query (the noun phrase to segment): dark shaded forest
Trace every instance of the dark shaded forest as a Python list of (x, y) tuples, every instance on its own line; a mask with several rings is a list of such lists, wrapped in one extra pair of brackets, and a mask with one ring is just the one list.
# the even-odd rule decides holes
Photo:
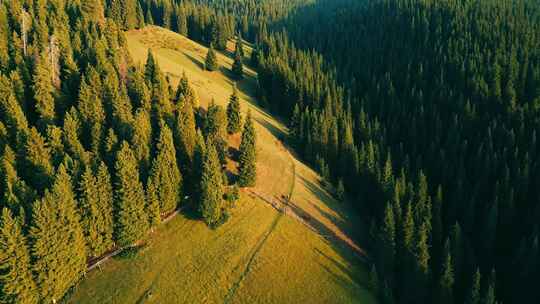
[(516, 303), (540, 301), (540, 293), (533, 287), (539, 276), (538, 228), (540, 211), (540, 170), (537, 136), (540, 129), (540, 9), (536, 1), (320, 1), (315, 5), (300, 9), (275, 27), (276, 34), (260, 39), (264, 58), (260, 64), (260, 82), (263, 92), (274, 110), (291, 118), (291, 129), (297, 148), (332, 184), (343, 183), (354, 202), (372, 218), (373, 257), (372, 286), (385, 303)]

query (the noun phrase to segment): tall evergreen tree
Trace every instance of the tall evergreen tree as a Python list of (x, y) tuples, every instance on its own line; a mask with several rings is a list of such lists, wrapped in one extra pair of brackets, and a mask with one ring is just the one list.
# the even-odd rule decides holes
[(238, 33), (237, 38), (235, 45), (235, 51), (239, 53), (240, 57), (243, 58), (245, 56), (243, 44), (243, 40), (240, 34), (239, 35)]
[(83, 231), (80, 225), (80, 218), (76, 208), (77, 204), (72, 188), (72, 181), (65, 167), (61, 165), (57, 172), (55, 181), (50, 191), (46, 191), (43, 199), (35, 202), (32, 217), (32, 225), (30, 229), (30, 238), (32, 242), (33, 270), (36, 275), (36, 280), (40, 294), (40, 300), (47, 302), (54, 302), (60, 300), (69, 288), (75, 284), (82, 276), (86, 269), (86, 251)]
[(197, 102), (195, 92), (191, 86), (190, 87), (189, 81), (185, 72), (186, 71), (184, 71), (178, 85), (175, 100), (178, 104), (180, 101), (181, 97), (183, 97), (185, 101), (191, 103), (191, 107), (194, 109), (198, 106)]
[(229, 134), (234, 134), (240, 131), (241, 127), (241, 122), (240, 101), (238, 95), (236, 84), (233, 89), (233, 93), (230, 97), (226, 112), (227, 112), (227, 130)]
[(162, 124), (159, 139), (157, 145), (157, 154), (153, 162), (149, 180), (149, 183), (154, 184), (151, 188), (157, 192), (156, 196), (160, 203), (160, 209), (162, 213), (169, 213), (175, 210), (178, 206), (180, 196), (181, 182), (181, 175), (178, 167), (172, 133), (168, 127), (163, 122)]
[(238, 45), (236, 51), (235, 49), (234, 57), (234, 61), (232, 67), (232, 72), (237, 79), (242, 79), (244, 76), (243, 60), (240, 49), (239, 50)]
[(54, 123), (56, 115), (55, 110), (54, 89), (49, 66), (46, 54), (42, 54), (39, 59), (35, 67), (33, 79), (33, 87), (35, 103), (35, 109), (38, 116), (38, 125), (41, 131), (45, 131), (47, 126)]
[(38, 291), (31, 271), (31, 263), (29, 250), (25, 235), (24, 235), (19, 222), (13, 218), (11, 213), (6, 207), (2, 211), (2, 216), (0, 224), (0, 302), (4, 303), (21, 304), (33, 304), (38, 303), (39, 297)]
[(243, 187), (252, 187), (255, 185), (257, 176), (256, 171), (256, 134), (251, 115), (251, 112), (248, 112), (244, 126), (241, 143), (239, 148), (240, 152), (239, 163), (239, 185)]
[(454, 277), (453, 264), (451, 250), (450, 246), (450, 242), (451, 241), (447, 240), (445, 248), (445, 258), (443, 263), (442, 268), (441, 276), (439, 280), (439, 296), (438, 303), (445, 304), (453, 304), (454, 302), (453, 292), (454, 284)]
[(377, 240), (377, 261), (376, 259), (377, 269), (381, 275), (381, 276), (391, 281), (393, 280), (393, 274), (395, 265), (396, 243), (396, 231), (394, 214), (393, 209), (390, 204), (387, 204), (383, 221)]
[(481, 275), (479, 269), (477, 269), (473, 277), (470, 290), (465, 302), (467, 304), (480, 304), (481, 298)]
[(206, 57), (205, 64), (205, 69), (209, 71), (214, 71), (218, 69), (218, 60), (212, 44), (211, 43)]
[(88, 251), (88, 255), (96, 257), (101, 255), (113, 247), (113, 198), (112, 187), (108, 170), (104, 163), (101, 163), (96, 173), (89, 167), (87, 167), (82, 176), (80, 182), (80, 202), (82, 214), (82, 218), (81, 222), (85, 236)]
[(24, 139), (24, 149), (23, 153), (25, 162), (23, 171), (21, 172), (28, 182), (33, 187), (38, 191), (44, 191), (52, 183), (53, 169), (51, 161), (51, 152), (47, 142), (35, 128), (31, 128), (27, 133), (23, 135)]
[(179, 7), (176, 14), (177, 22), (177, 32), (182, 35), (187, 37), (188, 35), (188, 30), (187, 17), (185, 13), (183, 8)]
[(191, 103), (186, 101), (186, 99), (182, 96), (178, 103), (178, 108), (176, 128), (175, 136), (178, 159), (180, 166), (188, 176), (193, 172), (194, 156), (196, 145), (196, 127), (194, 111)]
[(97, 21), (101, 21), (101, 23), (104, 19), (104, 10), (103, 5), (101, 0), (86, 0), (88, 1), (83, 1), (81, 4), (81, 9), (83, 13), (83, 14), (87, 19), (88, 20)]
[(206, 152), (204, 158), (202, 171), (200, 188), (201, 192), (201, 200), (199, 209), (203, 219), (209, 226), (213, 226), (219, 223), (222, 218), (223, 193), (223, 176), (221, 171), (221, 167), (215, 147), (211, 142), (207, 142), (206, 147)]
[(136, 241), (142, 238), (148, 229), (148, 216), (145, 211), (145, 195), (143, 187), (139, 179), (139, 173), (136, 159), (134, 153), (127, 142), (123, 142), (117, 154), (115, 168), (116, 177), (115, 186), (115, 229), (114, 234), (116, 243), (121, 246), (133, 245)]

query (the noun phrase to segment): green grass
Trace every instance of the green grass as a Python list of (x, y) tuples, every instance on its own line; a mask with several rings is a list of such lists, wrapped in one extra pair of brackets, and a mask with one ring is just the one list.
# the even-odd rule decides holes
[[(114, 258), (89, 274), (75, 289), (67, 303), (376, 303), (366, 288), (366, 269), (357, 256), (358, 250), (351, 249), (347, 242), (326, 239), (319, 234), (337, 236), (342, 240), (353, 234), (350, 222), (358, 220), (346, 206), (335, 201), (320, 185), (318, 175), (297, 159), (292, 158), (277, 138), (287, 131), (284, 126), (257, 106), (253, 98), (255, 89), (255, 73), (248, 69), (246, 79), (238, 83), (243, 111), (251, 107), (258, 136), (258, 184), (252, 191), (271, 200), (288, 194), (294, 182), (294, 193), (291, 199), (292, 209), (309, 217), (309, 222), (319, 233), (313, 231), (298, 221), (277, 211), (247, 191), (242, 191), (240, 200), (233, 209), (230, 220), (216, 230), (209, 229), (202, 222), (180, 215), (158, 229), (148, 237), (148, 245), (131, 258), (122, 257)], [(224, 69), (220, 72), (206, 72), (200, 68), (206, 54), (206, 48), (179, 35), (156, 27), (148, 27), (143, 30), (129, 32), (127, 36), (131, 54), (135, 62), (144, 62), (149, 46), (153, 50), (162, 70), (167, 73), (175, 85), (184, 70), (198, 94), (200, 104), (204, 106), (213, 98), (220, 104), (225, 105), (232, 90), (232, 82), (227, 76), (232, 60), (218, 53), (218, 58)], [(238, 145), (239, 137), (229, 138), (233, 146)]]

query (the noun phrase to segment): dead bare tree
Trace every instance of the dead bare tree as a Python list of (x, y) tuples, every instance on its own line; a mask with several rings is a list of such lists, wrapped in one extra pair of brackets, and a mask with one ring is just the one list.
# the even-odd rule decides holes
[(27, 39), (28, 41), (27, 34), (29, 25), (28, 24), (28, 14), (24, 8), (23, 7), (21, 14), (21, 33), (23, 44), (23, 50), (24, 56), (27, 56), (27, 43), (28, 45)]
[(50, 36), (49, 46), (48, 49), (49, 53), (50, 65), (51, 76), (53, 85), (58, 89), (60, 88), (60, 73), (59, 54), (59, 50), (58, 41), (55, 34), (54, 36), (54, 34)]

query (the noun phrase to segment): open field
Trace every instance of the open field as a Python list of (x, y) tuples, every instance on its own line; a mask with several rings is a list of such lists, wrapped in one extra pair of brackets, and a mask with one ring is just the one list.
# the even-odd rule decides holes
[[(317, 174), (292, 156), (280, 140), (287, 131), (283, 125), (259, 107), (253, 97), (255, 92), (255, 72), (245, 68), (248, 77), (237, 83), (244, 113), (249, 107), (253, 115), (258, 136), (258, 183), (255, 188), (241, 193), (241, 199), (233, 210), (230, 221), (214, 231), (207, 228), (202, 222), (180, 215), (158, 229), (147, 239), (149, 244), (132, 259), (117, 257), (103, 265), (102, 269), (91, 272), (74, 291), (67, 303), (375, 303), (374, 299), (366, 288), (367, 272), (359, 257), (363, 252), (350, 238), (354, 233), (350, 225), (359, 219), (321, 188)], [(155, 27), (148, 27), (142, 30), (129, 32), (127, 36), (130, 51), (134, 61), (143, 63), (150, 47), (161, 67), (175, 86), (184, 71), (187, 75), (199, 98), (199, 103), (204, 106), (213, 98), (217, 103), (225, 106), (232, 91), (233, 83), (228, 76), (232, 60), (223, 54), (217, 54), (222, 68), (219, 72), (204, 72), (202, 66), (207, 51), (205, 47), (177, 34)], [(305, 220), (301, 221), (277, 211), (262, 200), (279, 201), (281, 197), (288, 195), (294, 189), (288, 209)], [(237, 143), (238, 137), (230, 140)]]

